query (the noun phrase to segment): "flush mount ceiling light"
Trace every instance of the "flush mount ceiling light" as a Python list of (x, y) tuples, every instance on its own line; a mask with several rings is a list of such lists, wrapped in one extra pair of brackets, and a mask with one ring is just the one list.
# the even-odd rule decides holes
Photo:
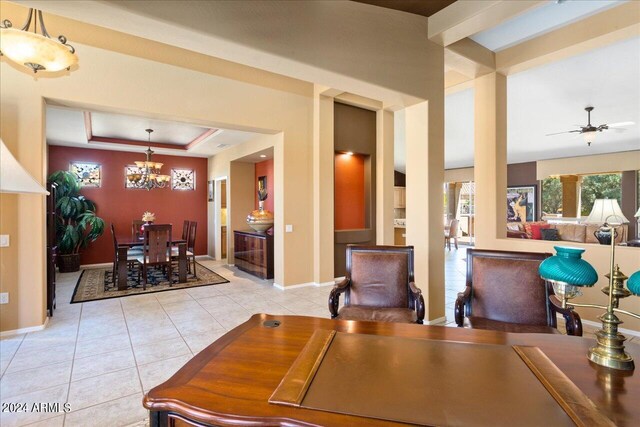
[(21, 65), (28, 67), (35, 73), (42, 71), (54, 72), (68, 69), (78, 62), (73, 46), (69, 45), (65, 36), (59, 35), (56, 41), (50, 37), (45, 27), (41, 11), (31, 8), (26, 21), (21, 29), (14, 29), (11, 22), (7, 18), (0, 23), (0, 54)]

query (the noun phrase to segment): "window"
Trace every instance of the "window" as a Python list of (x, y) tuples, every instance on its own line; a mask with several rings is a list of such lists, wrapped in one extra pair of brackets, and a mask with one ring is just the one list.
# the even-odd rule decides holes
[(542, 215), (553, 215), (562, 216), (562, 186), (559, 177), (548, 177), (542, 181), (542, 189), (541, 193), (542, 205)]
[(621, 173), (610, 174), (588, 175), (582, 177), (580, 192), (581, 192), (581, 205), (580, 214), (587, 217), (590, 213), (595, 200), (604, 198), (613, 199), (617, 199), (618, 203), (621, 204), (622, 187), (621, 186)]

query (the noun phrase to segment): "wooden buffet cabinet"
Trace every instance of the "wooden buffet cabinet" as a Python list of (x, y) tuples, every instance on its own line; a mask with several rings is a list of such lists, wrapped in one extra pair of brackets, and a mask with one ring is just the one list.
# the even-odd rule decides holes
[(263, 279), (272, 279), (274, 276), (273, 241), (273, 236), (268, 234), (252, 231), (240, 231), (234, 230), (234, 264), (239, 269)]

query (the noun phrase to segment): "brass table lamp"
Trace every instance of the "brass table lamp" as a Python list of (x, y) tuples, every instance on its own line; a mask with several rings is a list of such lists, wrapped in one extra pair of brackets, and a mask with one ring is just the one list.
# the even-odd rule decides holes
[[(638, 273), (634, 274), (634, 279), (628, 285), (629, 289), (625, 288), (624, 283), (628, 278), (620, 270), (615, 261), (615, 226), (605, 223), (599, 230), (605, 233), (611, 233), (612, 237), (610, 241), (610, 272), (604, 276), (609, 279), (609, 285), (603, 288), (602, 292), (608, 295), (608, 305), (569, 303), (569, 300), (581, 295), (580, 286), (593, 286), (597, 281), (597, 274), (591, 265), (580, 257), (585, 250), (580, 248), (571, 248), (556, 246), (557, 255), (549, 258), (542, 262), (539, 268), (539, 272), (542, 278), (552, 283), (556, 295), (561, 298), (561, 307), (566, 308), (581, 307), (602, 309), (606, 311), (599, 318), (602, 322), (602, 328), (596, 331), (597, 345), (589, 350), (588, 355), (589, 359), (598, 365), (621, 370), (634, 370), (634, 360), (624, 349), (624, 342), (626, 338), (618, 332), (618, 325), (623, 323), (616, 314), (623, 314), (640, 319), (640, 315), (619, 308), (619, 300), (628, 297), (633, 294), (640, 295), (640, 285), (636, 285), (640, 278)], [(552, 303), (557, 304), (557, 300), (551, 295)]]

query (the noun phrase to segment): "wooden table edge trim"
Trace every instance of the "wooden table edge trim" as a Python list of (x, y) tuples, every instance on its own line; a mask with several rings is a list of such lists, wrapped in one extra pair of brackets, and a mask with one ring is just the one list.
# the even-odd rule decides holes
[(613, 422), (599, 411), (597, 407), (538, 347), (513, 345), (512, 347), (531, 371), (577, 426), (616, 426)]
[(280, 383), (271, 396), (268, 401), (269, 403), (286, 405), (299, 407), (331, 343), (337, 332), (333, 330), (320, 329), (315, 331)]

